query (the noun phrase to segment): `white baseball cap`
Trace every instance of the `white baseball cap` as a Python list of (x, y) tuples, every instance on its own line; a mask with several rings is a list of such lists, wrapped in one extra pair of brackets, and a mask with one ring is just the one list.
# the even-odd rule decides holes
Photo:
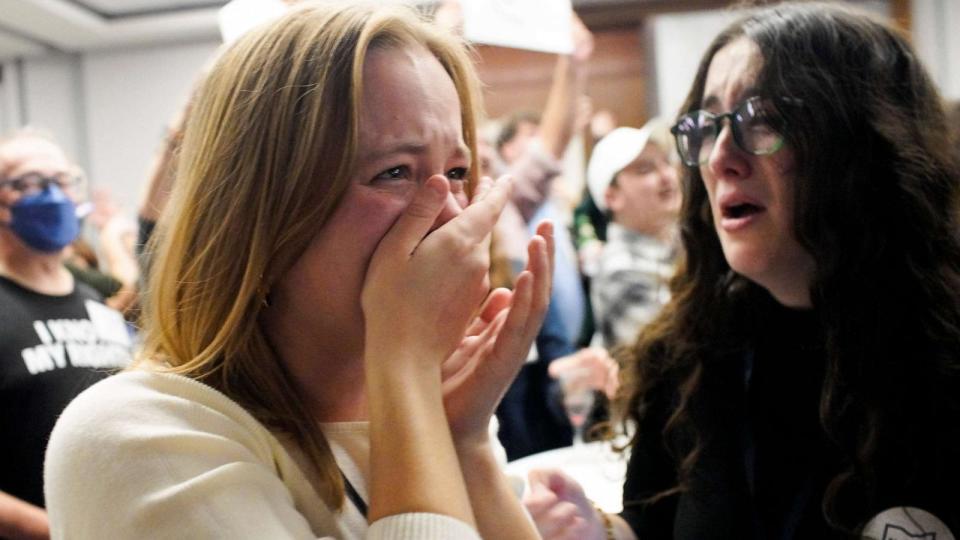
[(644, 150), (652, 135), (660, 143), (668, 141), (669, 127), (664, 119), (658, 118), (653, 118), (640, 129), (628, 127), (616, 128), (601, 139), (595, 146), (591, 154), (587, 169), (587, 185), (591, 196), (596, 206), (602, 211), (606, 211), (605, 191), (618, 173), (635, 159)]

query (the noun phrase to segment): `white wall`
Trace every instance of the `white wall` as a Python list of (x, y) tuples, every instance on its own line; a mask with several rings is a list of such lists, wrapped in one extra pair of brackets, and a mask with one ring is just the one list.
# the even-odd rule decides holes
[(657, 16), (651, 20), (654, 48), (654, 65), (656, 76), (657, 110), (649, 113), (673, 118), (685, 99), (694, 78), (701, 57), (709, 45), (720, 31), (736, 18), (736, 13), (726, 10), (716, 10)]
[(5, 62), (4, 79), (0, 86), (0, 131), (7, 132), (25, 124), (49, 130), (70, 156), (86, 170), (91, 189), (108, 188), (125, 213), (134, 217), (146, 186), (148, 168), (164, 136), (166, 124), (186, 100), (195, 78), (219, 45), (219, 41), (76, 54), (50, 54), (24, 59), (19, 70), (16, 62)]
[(927, 67), (936, 83), (946, 98), (960, 99), (960, 33), (955, 28), (960, 19), (960, 3), (955, 0), (919, 0), (912, 2), (913, 41), (920, 57)]
[(80, 56), (61, 53), (26, 59), (22, 65), (22, 83), (25, 93), (20, 97), (23, 114), (22, 123), (49, 130), (70, 158), (85, 168), (89, 167), (89, 162), (85, 144), (84, 121), (85, 114), (81, 104), (81, 85)]
[(21, 124), (20, 113), (19, 73), (19, 68), (16, 62), (12, 61), (1, 62), (2, 72), (2, 78), (0, 78), (0, 133), (6, 133), (14, 129)]
[[(738, 17), (738, 12), (726, 9), (661, 15), (652, 18), (651, 23), (653, 39), (657, 100), (657, 110), (650, 113), (672, 117), (676, 115), (690, 88), (701, 57), (711, 42), (724, 28)], [(889, 14), (889, 3), (885, 0), (870, 0), (856, 4), (859, 8), (883, 15)], [(953, 18), (943, 20), (960, 21), (960, 3), (955, 0), (918, 0), (912, 3), (917, 11), (918, 7), (936, 3), (951, 4), (954, 11)], [(915, 17), (915, 34), (926, 34), (928, 22), (924, 21), (924, 26), (917, 26), (918, 22)], [(960, 62), (960, 50), (952, 56), (954, 63)], [(960, 76), (960, 68), (956, 68), (957, 76)], [(959, 36), (954, 36), (954, 40), (960, 40)]]
[(93, 186), (109, 186), (117, 201), (132, 214), (138, 206), (146, 186), (148, 167), (165, 135), (165, 126), (186, 100), (197, 75), (214, 53), (220, 42), (213, 41), (153, 48), (90, 53), (83, 56), (83, 109), (86, 115), (86, 135), (89, 160), (88, 175)]
[(6, 132), (26, 124), (49, 130), (72, 158), (85, 168), (92, 189), (107, 187), (126, 214), (134, 215), (146, 187), (148, 167), (164, 136), (167, 123), (185, 101), (196, 76), (220, 45), (218, 41), (202, 42), (76, 54), (48, 54), (5, 63), (4, 78), (0, 85), (0, 132)]

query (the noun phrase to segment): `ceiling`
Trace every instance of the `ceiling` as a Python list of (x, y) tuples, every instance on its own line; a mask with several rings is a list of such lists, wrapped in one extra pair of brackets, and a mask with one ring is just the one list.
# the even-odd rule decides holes
[[(54, 51), (73, 52), (118, 47), (216, 39), (220, 36), (217, 21), (218, 10), (229, 0), (0, 0), (0, 61), (13, 58), (39, 55)], [(721, 0), (572, 0), (572, 4), (585, 23), (593, 30), (639, 24), (649, 14), (720, 8), (745, 1)], [(416, 4), (428, 10), (440, 0), (398, 0)], [(909, 0), (890, 0), (893, 5), (909, 5)], [(766, 3), (773, 0), (745, 0), (751, 3)], [(868, 4), (867, 0), (853, 0)]]
[(227, 0), (0, 0), (0, 60), (24, 56), (32, 56), (53, 51), (73, 52), (110, 47), (189, 40), (212, 39), (217, 37), (217, 11)]
[[(217, 12), (228, 0), (0, 0), (0, 60), (40, 55), (53, 51), (72, 52), (127, 46), (213, 39), (218, 38)], [(719, 7), (730, 2), (723, 0), (573, 0), (574, 7), (591, 28), (635, 23), (652, 12)], [(422, 6), (435, 4), (437, 0), (411, 0)]]

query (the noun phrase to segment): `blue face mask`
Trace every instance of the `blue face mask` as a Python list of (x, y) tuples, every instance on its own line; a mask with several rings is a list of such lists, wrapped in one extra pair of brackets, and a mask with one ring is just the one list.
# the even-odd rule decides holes
[(42, 192), (24, 196), (10, 207), (11, 215), (10, 229), (26, 244), (37, 251), (51, 253), (61, 250), (73, 241), (79, 235), (80, 225), (75, 204), (70, 200), (56, 184), (51, 183)]

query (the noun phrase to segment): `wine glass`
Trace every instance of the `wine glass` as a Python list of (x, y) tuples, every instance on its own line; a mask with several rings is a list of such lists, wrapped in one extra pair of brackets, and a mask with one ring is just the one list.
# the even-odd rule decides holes
[(590, 370), (583, 368), (566, 370), (560, 377), (561, 388), (563, 393), (563, 404), (569, 420), (574, 430), (573, 447), (581, 447), (584, 443), (584, 429), (587, 418), (594, 404), (594, 390), (590, 380), (591, 376)]

